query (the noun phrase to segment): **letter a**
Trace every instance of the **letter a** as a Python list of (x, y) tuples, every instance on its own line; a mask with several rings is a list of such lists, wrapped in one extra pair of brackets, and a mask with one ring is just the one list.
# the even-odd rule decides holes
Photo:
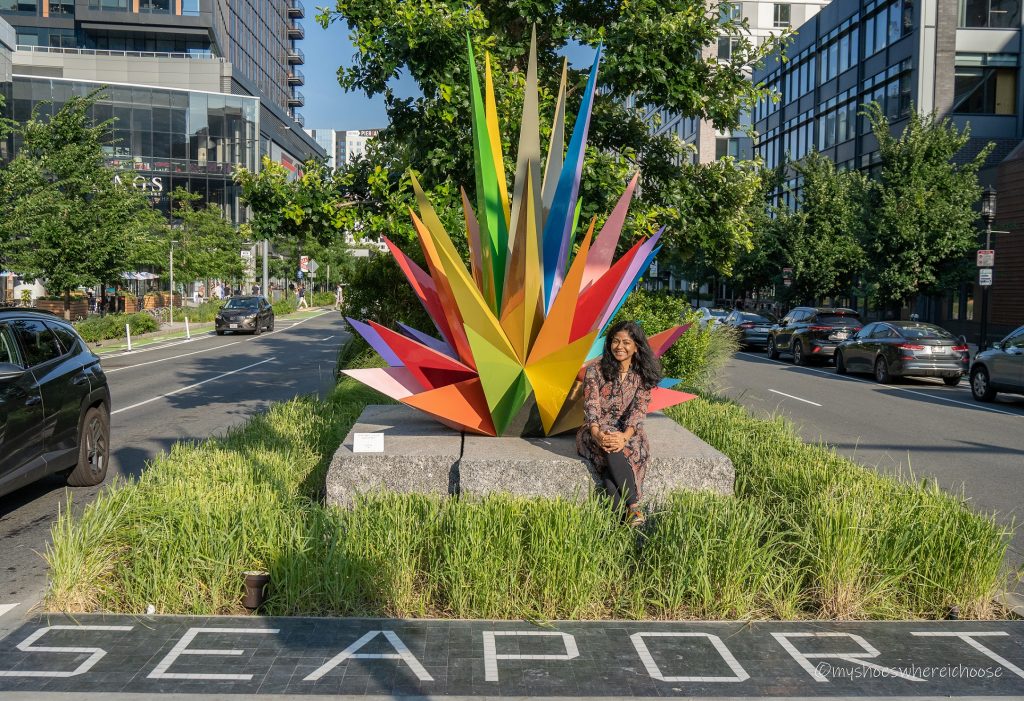
[[(399, 637), (391, 630), (375, 630), (368, 632), (336, 656), (304, 678), (305, 681), (315, 681), (321, 678), (335, 667), (348, 659), (401, 659), (407, 664), (420, 681), (433, 681), (432, 677)], [(379, 634), (383, 634), (397, 653), (356, 653)]]

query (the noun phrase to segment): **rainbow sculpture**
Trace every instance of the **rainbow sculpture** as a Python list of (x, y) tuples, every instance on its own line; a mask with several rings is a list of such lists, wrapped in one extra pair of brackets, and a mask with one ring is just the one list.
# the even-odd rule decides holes
[[(570, 265), (569, 256), (579, 213), (579, 188), (601, 50), (597, 51), (567, 151), (564, 142), (564, 131), (567, 69), (563, 69), (546, 162), (541, 157), (538, 108), (536, 35), (531, 44), (513, 193), (509, 201), (489, 55), (485, 59), (483, 95), (470, 43), (469, 58), (477, 201), (475, 213), (463, 189), (462, 196), (471, 263), (468, 270), (416, 179), (412, 181), (420, 214), (410, 211), (428, 269), (422, 269), (390, 240), (384, 239), (439, 332), (440, 339), (400, 323), (401, 334), (371, 321), (347, 320), (388, 363), (388, 368), (346, 370), (349, 376), (456, 429), (485, 435), (554, 434), (580, 426), (583, 420), (581, 397), (569, 395), (585, 361), (601, 354), (604, 338), (600, 335), (656, 255), (661, 231), (636, 243), (618, 261), (612, 261), (638, 177), (634, 176), (595, 239), (593, 220)], [(652, 394), (651, 412), (686, 401), (694, 396), (671, 389), (679, 380), (667, 379)], [(677, 325), (650, 337), (655, 354), (662, 355), (687, 328)]]

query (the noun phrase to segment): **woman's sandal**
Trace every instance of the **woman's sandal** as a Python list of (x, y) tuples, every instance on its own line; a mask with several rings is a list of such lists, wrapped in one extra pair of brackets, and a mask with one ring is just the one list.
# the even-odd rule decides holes
[(638, 508), (634, 508), (629, 510), (628, 525), (632, 527), (642, 527), (646, 522), (646, 518), (642, 511)]

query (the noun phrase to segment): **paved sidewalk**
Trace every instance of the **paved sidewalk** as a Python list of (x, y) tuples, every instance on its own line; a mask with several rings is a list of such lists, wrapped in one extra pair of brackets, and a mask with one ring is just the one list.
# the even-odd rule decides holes
[(137, 698), (161, 694), (292, 696), (326, 695), (375, 696), (590, 698), (686, 696), (691, 697), (825, 698), (866, 697), (889, 698), (1024, 696), (1024, 621), (850, 622), (560, 622), (540, 626), (518, 621), (475, 621), (305, 618), (52, 615), (32, 617), (0, 643), (0, 699), (40, 697), (47, 692), (114, 694)]

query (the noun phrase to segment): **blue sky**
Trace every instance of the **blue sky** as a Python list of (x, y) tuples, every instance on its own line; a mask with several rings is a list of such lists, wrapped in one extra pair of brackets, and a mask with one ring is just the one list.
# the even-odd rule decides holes
[(348, 39), (348, 31), (344, 23), (334, 23), (325, 31), (314, 18), (315, 10), (307, 9), (307, 16), (301, 21), (305, 30), (305, 38), (297, 44), (305, 53), (306, 63), (301, 67), (307, 82), (299, 88), (305, 97), (305, 106), (298, 111), (304, 115), (307, 128), (348, 130), (381, 128), (388, 124), (382, 95), (370, 100), (360, 92), (344, 93), (337, 81), (337, 70), (340, 65), (350, 65), (355, 51)]

